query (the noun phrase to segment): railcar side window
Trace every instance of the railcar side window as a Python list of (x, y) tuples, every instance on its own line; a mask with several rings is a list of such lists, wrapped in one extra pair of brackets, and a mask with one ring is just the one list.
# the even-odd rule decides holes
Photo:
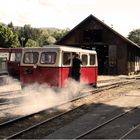
[(24, 62), (26, 64), (36, 64), (38, 60), (38, 56), (39, 56), (38, 52), (26, 52), (24, 55), (23, 63)]
[(43, 64), (54, 64), (56, 61), (56, 52), (43, 52), (41, 55), (40, 63)]
[(82, 56), (82, 63), (83, 65), (87, 65), (88, 61), (88, 56), (84, 54)]
[(71, 59), (70, 60), (71, 56), (69, 52), (64, 52), (63, 55), (63, 65), (70, 65)]
[(20, 62), (21, 58), (21, 55), (23, 54), (19, 53), (11, 53), (10, 61), (13, 61)]
[(95, 65), (95, 55), (94, 54), (90, 54), (90, 65)]

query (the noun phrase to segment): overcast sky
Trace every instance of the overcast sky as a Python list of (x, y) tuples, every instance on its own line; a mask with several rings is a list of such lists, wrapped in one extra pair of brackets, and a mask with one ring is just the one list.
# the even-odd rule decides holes
[(6, 23), (6, 24), (11, 22), (12, 21), (14, 25), (23, 26), (26, 24), (29, 24), (33, 27), (51, 27), (62, 28), (62, 29), (67, 27), (71, 29), (74, 27), (82, 21), (88, 16), (92, 14), (98, 18), (100, 20), (104, 20), (105, 23), (110, 26), (113, 24), (113, 28), (118, 32), (125, 36), (127, 36), (130, 31), (140, 28), (140, 0), (0, 0), (0, 22)]

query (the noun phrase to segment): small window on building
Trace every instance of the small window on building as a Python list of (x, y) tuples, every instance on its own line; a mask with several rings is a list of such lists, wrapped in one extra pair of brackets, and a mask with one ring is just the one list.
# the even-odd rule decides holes
[(83, 65), (87, 65), (88, 61), (88, 56), (84, 54), (82, 56), (82, 63)]
[(63, 55), (63, 65), (70, 65), (71, 59), (70, 60), (71, 56), (71, 53), (69, 52), (64, 52)]
[(13, 61), (20, 62), (21, 58), (21, 55), (23, 54), (19, 53), (11, 53), (10, 61)]
[(38, 60), (38, 56), (39, 56), (38, 52), (26, 52), (24, 55), (23, 63), (24, 62), (26, 64), (36, 64)]
[(94, 54), (90, 54), (90, 65), (95, 65), (95, 55)]
[(56, 60), (56, 52), (43, 52), (41, 55), (40, 63), (43, 64), (55, 64)]

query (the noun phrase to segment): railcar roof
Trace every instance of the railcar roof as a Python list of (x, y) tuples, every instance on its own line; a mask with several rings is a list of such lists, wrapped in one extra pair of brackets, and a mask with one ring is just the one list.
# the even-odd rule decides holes
[(76, 52), (89, 53), (96, 53), (96, 51), (94, 50), (86, 50), (81, 48), (77, 48), (68, 46), (56, 45), (48, 45), (44, 46), (40, 48), (41, 47), (31, 48), (25, 48), (23, 49), (28, 51), (29, 49), (31, 51), (36, 50), (40, 51), (38, 50), (47, 50), (45, 49), (52, 50), (62, 50), (72, 52)]

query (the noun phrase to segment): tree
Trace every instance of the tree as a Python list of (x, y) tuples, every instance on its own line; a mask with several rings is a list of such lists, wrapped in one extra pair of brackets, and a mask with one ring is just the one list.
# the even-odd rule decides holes
[[(50, 36), (47, 38), (47, 42), (46, 42), (47, 44), (46, 44), (47, 45), (47, 44), (54, 44), (56, 42), (56, 39), (53, 36)], [(45, 44), (44, 45), (45, 45)]]
[(13, 30), (8, 27), (1, 25), (0, 26), (0, 47), (7, 48), (12, 47), (10, 48), (19, 47), (18, 35), (12, 31)]
[(128, 40), (129, 39), (140, 46), (140, 29), (136, 29), (136, 30), (131, 31), (128, 36)]
[(36, 42), (36, 44), (39, 44), (40, 39), (42, 31), (40, 29), (34, 28), (33, 28), (29, 25), (24, 25), (24, 27), (22, 27), (18, 30), (19, 38), (20, 43), (22, 47), (25, 47), (26, 45), (27, 42), (28, 44), (28, 40), (31, 39), (29, 44), (28, 45), (31, 43), (31, 40), (35, 42), (34, 43)]
[(28, 42), (26, 43), (26, 47), (39, 47), (38, 43), (35, 41), (31, 39), (28, 39)]
[(39, 45), (41, 46), (49, 44), (53, 44), (65, 35), (69, 30), (68, 28), (64, 29), (50, 28), (42, 28), (42, 30), (41, 28), (42, 32), (40, 36)]
[(68, 28), (62, 30), (58, 29), (55, 31), (54, 31), (53, 35), (56, 39), (57, 41), (61, 38), (67, 33), (68, 33), (70, 29)]
[(22, 47), (25, 47), (28, 40), (29, 39), (31, 38), (31, 31), (32, 29), (30, 25), (24, 25), (24, 27), (21, 27), (19, 30), (18, 34), (19, 38), (18, 36), (20, 44)]
[(14, 31), (14, 26), (12, 22), (11, 22), (7, 25), (14, 33), (15, 29)]
[(47, 30), (43, 30), (42, 28), (40, 36), (38, 40), (39, 44), (39, 46), (42, 46), (48, 44), (47, 41), (47, 40), (49, 36), (49, 34)]

